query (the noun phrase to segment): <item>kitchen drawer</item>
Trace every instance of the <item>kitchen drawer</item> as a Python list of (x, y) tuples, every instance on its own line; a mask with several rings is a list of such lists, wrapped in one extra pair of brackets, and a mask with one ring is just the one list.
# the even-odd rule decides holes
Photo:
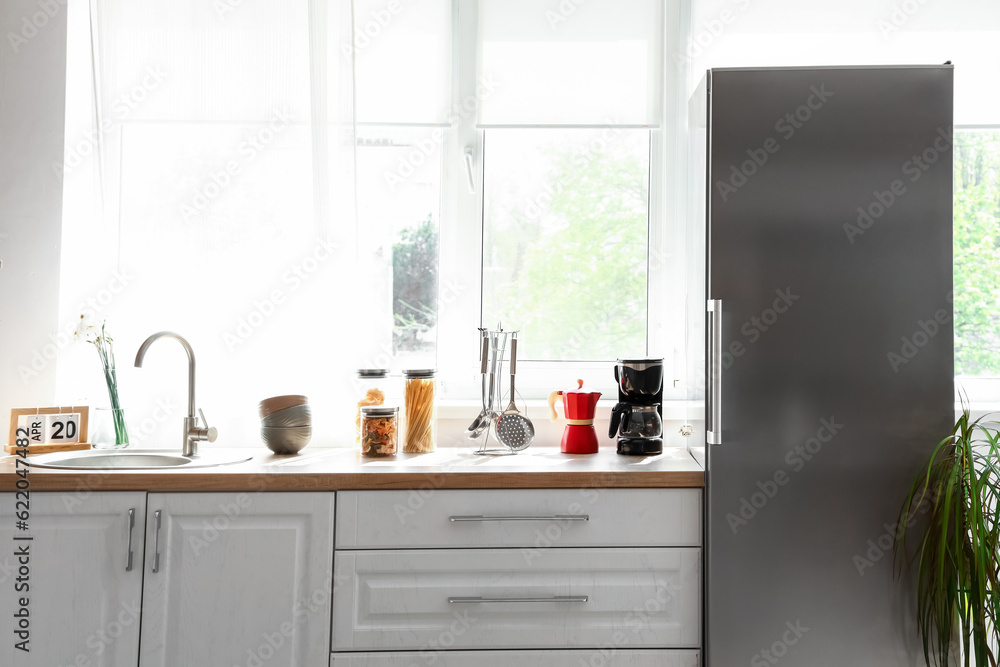
[(339, 492), (337, 500), (336, 549), (424, 548), (632, 546), (636, 547), (699, 546), (701, 538), (701, 489), (598, 489), (347, 491)]
[(621, 645), (639, 648), (698, 648), (700, 639), (700, 548), (607, 549), (579, 548), (538, 550), (534, 549), (338, 551), (335, 556), (335, 581), (343, 582), (334, 593), (333, 651), (469, 649), (592, 648)]
[(415, 667), (426, 665), (437, 667), (509, 667), (515, 665), (522, 667), (697, 667), (700, 663), (699, 651), (629, 650), (615, 645), (599, 649), (581, 650), (520, 651), (489, 651), (413, 652), (333, 654), (330, 667)]

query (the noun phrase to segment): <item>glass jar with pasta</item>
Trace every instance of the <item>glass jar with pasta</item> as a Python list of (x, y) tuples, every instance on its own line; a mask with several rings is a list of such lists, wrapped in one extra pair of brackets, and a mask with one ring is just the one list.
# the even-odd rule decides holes
[(362, 406), (361, 411), (361, 454), (366, 457), (376, 458), (393, 456), (397, 454), (398, 436), (398, 407), (392, 406)]
[(435, 371), (430, 369), (404, 370), (405, 386), (404, 406), (405, 410), (405, 434), (403, 451), (407, 453), (417, 453), (434, 451), (436, 444), (436, 431), (437, 415), (436, 394), (437, 384)]

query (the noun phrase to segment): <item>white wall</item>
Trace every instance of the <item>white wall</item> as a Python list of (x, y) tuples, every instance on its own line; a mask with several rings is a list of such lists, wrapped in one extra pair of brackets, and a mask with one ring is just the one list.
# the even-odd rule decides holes
[(52, 339), (57, 325), (59, 282), (62, 184), (53, 167), (63, 156), (66, 49), (66, 0), (1, 0), (0, 5), (0, 259), (3, 263), (0, 273), (0, 432), (6, 435), (10, 407), (51, 405), (54, 394), (56, 346)]
[(1000, 69), (1000, 54), (995, 47), (1000, 34), (1000, 4), (993, 0), (845, 0), (832, 2), (793, 0), (692, 0), (691, 34), (680, 60), (690, 63), (689, 93), (698, 84), (708, 67), (764, 67), (768, 66), (938, 64), (951, 60), (955, 66), (955, 125), (996, 124), (1000, 105), (1000, 89), (993, 84)]

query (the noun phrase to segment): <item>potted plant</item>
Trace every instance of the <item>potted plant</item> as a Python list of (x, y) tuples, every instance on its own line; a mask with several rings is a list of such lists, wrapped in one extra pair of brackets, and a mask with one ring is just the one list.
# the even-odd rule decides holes
[[(895, 539), (896, 563), (901, 566), (910, 565), (916, 568), (917, 619), (926, 664), (947, 667), (958, 664), (956, 641), (961, 646), (964, 666), (997, 667), (997, 648), (1000, 644), (1000, 554), (1000, 517), (997, 510), (1000, 499), (1000, 433), (995, 422), (971, 418), (969, 408), (963, 404), (963, 412), (952, 433), (937, 444), (928, 461), (913, 482), (902, 507)], [(911, 554), (907, 547), (907, 538), (915, 548)]]

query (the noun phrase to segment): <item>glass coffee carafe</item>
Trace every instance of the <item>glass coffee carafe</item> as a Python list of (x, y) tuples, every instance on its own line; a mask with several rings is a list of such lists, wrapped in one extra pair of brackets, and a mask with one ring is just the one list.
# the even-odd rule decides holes
[(630, 443), (640, 445), (645, 449), (650, 444), (649, 440), (660, 440), (662, 435), (662, 421), (658, 411), (659, 404), (647, 405), (636, 405), (618, 404), (614, 409), (612, 416), (612, 424), (621, 419), (617, 435), (621, 446), (628, 447)]
[(628, 405), (623, 407), (618, 438), (658, 438), (662, 436), (662, 421), (658, 411), (659, 404), (652, 405)]

